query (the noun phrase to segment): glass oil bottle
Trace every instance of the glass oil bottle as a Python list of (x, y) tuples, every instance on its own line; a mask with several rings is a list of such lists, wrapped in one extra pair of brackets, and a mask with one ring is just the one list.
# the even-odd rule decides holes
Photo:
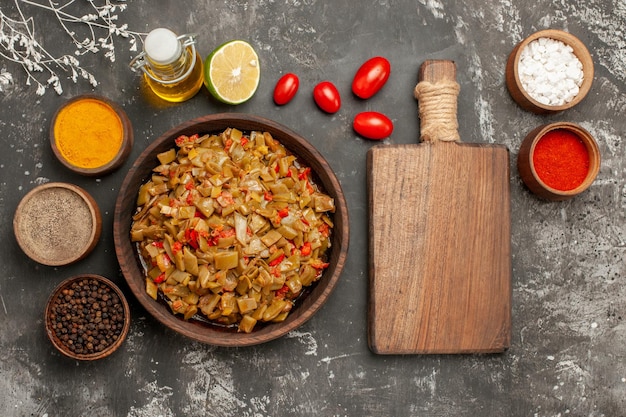
[(166, 101), (175, 102), (182, 102), (191, 98), (199, 91), (203, 84), (204, 78), (202, 60), (195, 47), (195, 36), (190, 34), (178, 36), (170, 30), (165, 28), (158, 28), (153, 30), (146, 36), (143, 52), (133, 59), (130, 64), (131, 69), (136, 72), (142, 71), (147, 84), (155, 94)]

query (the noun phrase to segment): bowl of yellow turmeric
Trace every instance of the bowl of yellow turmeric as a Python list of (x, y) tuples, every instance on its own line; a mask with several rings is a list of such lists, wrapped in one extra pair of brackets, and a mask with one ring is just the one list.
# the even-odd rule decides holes
[(130, 289), (145, 309), (163, 325), (191, 339), (218, 346), (237, 347), (264, 343), (282, 336), (304, 324), (323, 306), (336, 286), (346, 261), (349, 238), (347, 205), (339, 182), (327, 161), (306, 139), (288, 128), (262, 117), (242, 114), (212, 114), (185, 122), (152, 141), (130, 168), (120, 188), (115, 208), (113, 229), (118, 262)]
[(113, 171), (122, 165), (130, 153), (133, 143), (133, 134), (131, 122), (121, 107), (109, 99), (94, 95), (80, 95), (69, 100), (60, 107), (51, 120), (50, 133), (50, 142), (54, 154), (63, 165), (72, 171), (82, 175), (91, 176), (103, 175)]

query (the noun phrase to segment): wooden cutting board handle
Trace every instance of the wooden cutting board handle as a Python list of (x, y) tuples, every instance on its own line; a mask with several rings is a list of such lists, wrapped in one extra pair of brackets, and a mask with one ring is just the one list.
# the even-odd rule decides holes
[(421, 123), (420, 129), (421, 133), (420, 139), (425, 142), (441, 142), (460, 141), (458, 130), (457, 109), (457, 100), (460, 88), (456, 80), (456, 66), (453, 61), (445, 60), (428, 60), (423, 63), (419, 70), (419, 81), (414, 90), (414, 94), (419, 103), (419, 116)]

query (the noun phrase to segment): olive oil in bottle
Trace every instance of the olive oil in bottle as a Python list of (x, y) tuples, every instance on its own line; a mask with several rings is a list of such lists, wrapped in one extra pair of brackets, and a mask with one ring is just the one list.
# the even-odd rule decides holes
[(204, 77), (202, 60), (195, 48), (195, 40), (193, 35), (184, 35), (178, 36), (169, 29), (158, 28), (151, 31), (145, 39), (143, 52), (131, 61), (130, 65), (133, 71), (142, 71), (147, 84), (155, 94), (166, 101), (175, 102), (182, 102), (191, 98), (199, 91), (203, 84)]

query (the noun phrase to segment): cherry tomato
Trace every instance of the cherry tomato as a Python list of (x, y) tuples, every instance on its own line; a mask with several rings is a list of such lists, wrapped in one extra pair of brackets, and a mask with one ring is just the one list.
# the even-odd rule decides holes
[(385, 115), (381, 113), (372, 111), (367, 111), (356, 114), (353, 123), (354, 130), (360, 135), (368, 139), (379, 140), (389, 137), (393, 131), (393, 122)]
[(316, 103), (322, 110), (328, 113), (334, 113), (338, 111), (341, 105), (341, 100), (340, 95), (335, 85), (328, 81), (322, 81), (314, 87), (313, 92), (313, 96)]
[(385, 57), (376, 56), (366, 61), (357, 71), (354, 77), (352, 85), (352, 90), (355, 95), (363, 99), (368, 99), (378, 92), (386, 82), (390, 76), (391, 68), (389, 61)]
[(273, 96), (274, 102), (278, 105), (284, 105), (291, 101), (297, 92), (299, 87), (299, 80), (298, 76), (292, 73), (286, 73), (278, 80), (276, 84), (274, 89)]

